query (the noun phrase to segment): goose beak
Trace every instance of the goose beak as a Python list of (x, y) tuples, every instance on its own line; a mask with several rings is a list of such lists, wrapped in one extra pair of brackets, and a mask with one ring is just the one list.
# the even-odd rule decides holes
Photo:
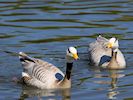
[(113, 47), (113, 43), (110, 43), (110, 41), (107, 45), (108, 48), (112, 48)]
[(73, 54), (73, 58), (76, 60), (79, 58), (77, 54)]

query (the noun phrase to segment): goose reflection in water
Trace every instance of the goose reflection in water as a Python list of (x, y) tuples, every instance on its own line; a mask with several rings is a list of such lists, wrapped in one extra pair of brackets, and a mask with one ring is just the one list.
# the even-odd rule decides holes
[(23, 86), (22, 89), (22, 90), (19, 100), (26, 100), (28, 98), (36, 97), (37, 99), (38, 100), (43, 100), (45, 98), (48, 100), (59, 100), (59, 98), (63, 98), (60, 100), (70, 100), (71, 98), (70, 91), (72, 90), (68, 89), (43, 89), (43, 90), (32, 87)]
[[(118, 79), (124, 77), (125, 75), (121, 73), (124, 71), (120, 70), (109, 70), (109, 75), (108, 76), (100, 74), (96, 74), (95, 77), (98, 78), (108, 77), (111, 78), (111, 81), (102, 81), (104, 80), (100, 81), (102, 80), (98, 81), (95, 81), (95, 83), (102, 84), (106, 85), (104, 84), (109, 84), (108, 94), (107, 92), (108, 99), (116, 99), (116, 97), (120, 92), (116, 89), (118, 88), (117, 83), (118, 85)], [(100, 88), (101, 89), (96, 89), (99, 90), (104, 90)]]
[(109, 99), (116, 99), (116, 95), (119, 94), (119, 91), (115, 90), (119, 87), (117, 86), (118, 80), (118, 78), (121, 78), (125, 76), (126, 75), (119, 73), (122, 71), (115, 70), (111, 70), (109, 71), (110, 75), (109, 77), (111, 78), (111, 84), (110, 82), (111, 88), (110, 87), (109, 91), (107, 95)]

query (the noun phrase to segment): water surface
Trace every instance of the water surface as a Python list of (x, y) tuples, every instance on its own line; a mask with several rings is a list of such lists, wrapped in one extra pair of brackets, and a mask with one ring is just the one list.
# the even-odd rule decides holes
[[(0, 100), (52, 100), (106, 100), (110, 99), (125, 100), (133, 100), (133, 67), (133, 27), (133, 11), (132, 0), (1, 0), (0, 3), (0, 56)], [(24, 87), (22, 85), (14, 83), (12, 80), (15, 77), (21, 77), (22, 68), (17, 56), (9, 52), (19, 52), (22, 51), (30, 55), (30, 56), (42, 59), (52, 63), (59, 67), (65, 73), (65, 51), (68, 46), (73, 46), (77, 47), (80, 56), (80, 60), (74, 63), (73, 71), (72, 76), (72, 90), (42, 90)], [(127, 68), (125, 70), (113, 71), (102, 71), (89, 68), (93, 66), (88, 66), (87, 51), (89, 42), (95, 41), (95, 38), (100, 34), (108, 38), (114, 36), (119, 39), (120, 47), (126, 59), (127, 64)], [(8, 52), (2, 52), (7, 50)]]

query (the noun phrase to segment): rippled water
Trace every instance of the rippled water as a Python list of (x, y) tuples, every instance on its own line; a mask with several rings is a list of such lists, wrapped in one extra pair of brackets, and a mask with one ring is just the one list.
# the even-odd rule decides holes
[[(17, 100), (15, 99), (24, 100), (84, 100), (106, 100), (110, 99), (125, 100), (133, 100), (133, 48), (133, 4), (132, 0), (1, 0), (0, 3), (0, 53), (0, 100)], [(59, 67), (62, 71), (65, 71), (65, 51), (68, 46), (76, 46), (79, 52), (80, 60), (75, 62), (72, 75), (72, 90), (42, 90), (25, 87), (19, 84), (14, 83), (12, 80), (15, 77), (21, 77), (22, 68), (17, 56), (9, 52), (17, 52), (21, 51), (25, 52), (31, 56), (45, 60), (54, 64)], [(124, 54), (127, 62), (127, 67), (125, 70), (113, 71), (100, 71), (95, 69), (91, 69), (89, 65), (88, 66), (87, 51), (88, 43), (94, 41), (97, 35), (100, 34), (108, 38), (114, 36), (118, 38), (120, 42), (120, 48)], [(4, 51), (10, 51), (5, 53)]]

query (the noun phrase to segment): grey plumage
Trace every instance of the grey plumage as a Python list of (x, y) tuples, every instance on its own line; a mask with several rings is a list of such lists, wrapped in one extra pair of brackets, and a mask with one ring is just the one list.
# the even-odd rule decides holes
[(20, 59), (22, 63), (24, 70), (23, 72), (28, 74), (26, 75), (30, 75), (28, 76), (32, 78), (28, 78), (30, 79), (25, 81), (26, 83), (27, 84), (35, 86), (39, 88), (53, 88), (56, 86), (52, 84), (57, 84), (59, 80), (54, 76), (56, 75), (54, 74), (59, 73), (64, 77), (64, 75), (57, 67), (50, 63), (43, 61), (42, 60), (29, 57), (25, 54), (21, 52)]
[[(62, 71), (52, 64), (42, 60), (34, 58), (29, 57), (29, 56), (22, 52), (19, 53), (19, 58), (21, 62), (23, 67), (22, 78), (23, 82), (27, 85), (28, 85), (40, 88), (40, 89), (44, 89), (61, 88), (70, 88), (71, 86), (71, 82), (70, 75), (71, 77), (72, 64), (74, 60), (78, 59), (77, 50), (73, 47), (69, 47), (69, 53), (67, 49), (67, 52), (66, 58), (67, 58), (66, 74), (64, 75)], [(69, 73), (67, 72), (70, 71)]]
[[(89, 60), (91, 65), (97, 66), (101, 66), (106, 68), (108, 65), (111, 59), (112, 50), (111, 48), (107, 48), (107, 43), (108, 45), (109, 40), (101, 36), (98, 36), (95, 42), (90, 43), (89, 46), (89, 50), (88, 48), (89, 52)], [(123, 55), (121, 51), (118, 49), (117, 54), (117, 59), (116, 59), (119, 65), (119, 66), (124, 67), (126, 66), (126, 63)]]

